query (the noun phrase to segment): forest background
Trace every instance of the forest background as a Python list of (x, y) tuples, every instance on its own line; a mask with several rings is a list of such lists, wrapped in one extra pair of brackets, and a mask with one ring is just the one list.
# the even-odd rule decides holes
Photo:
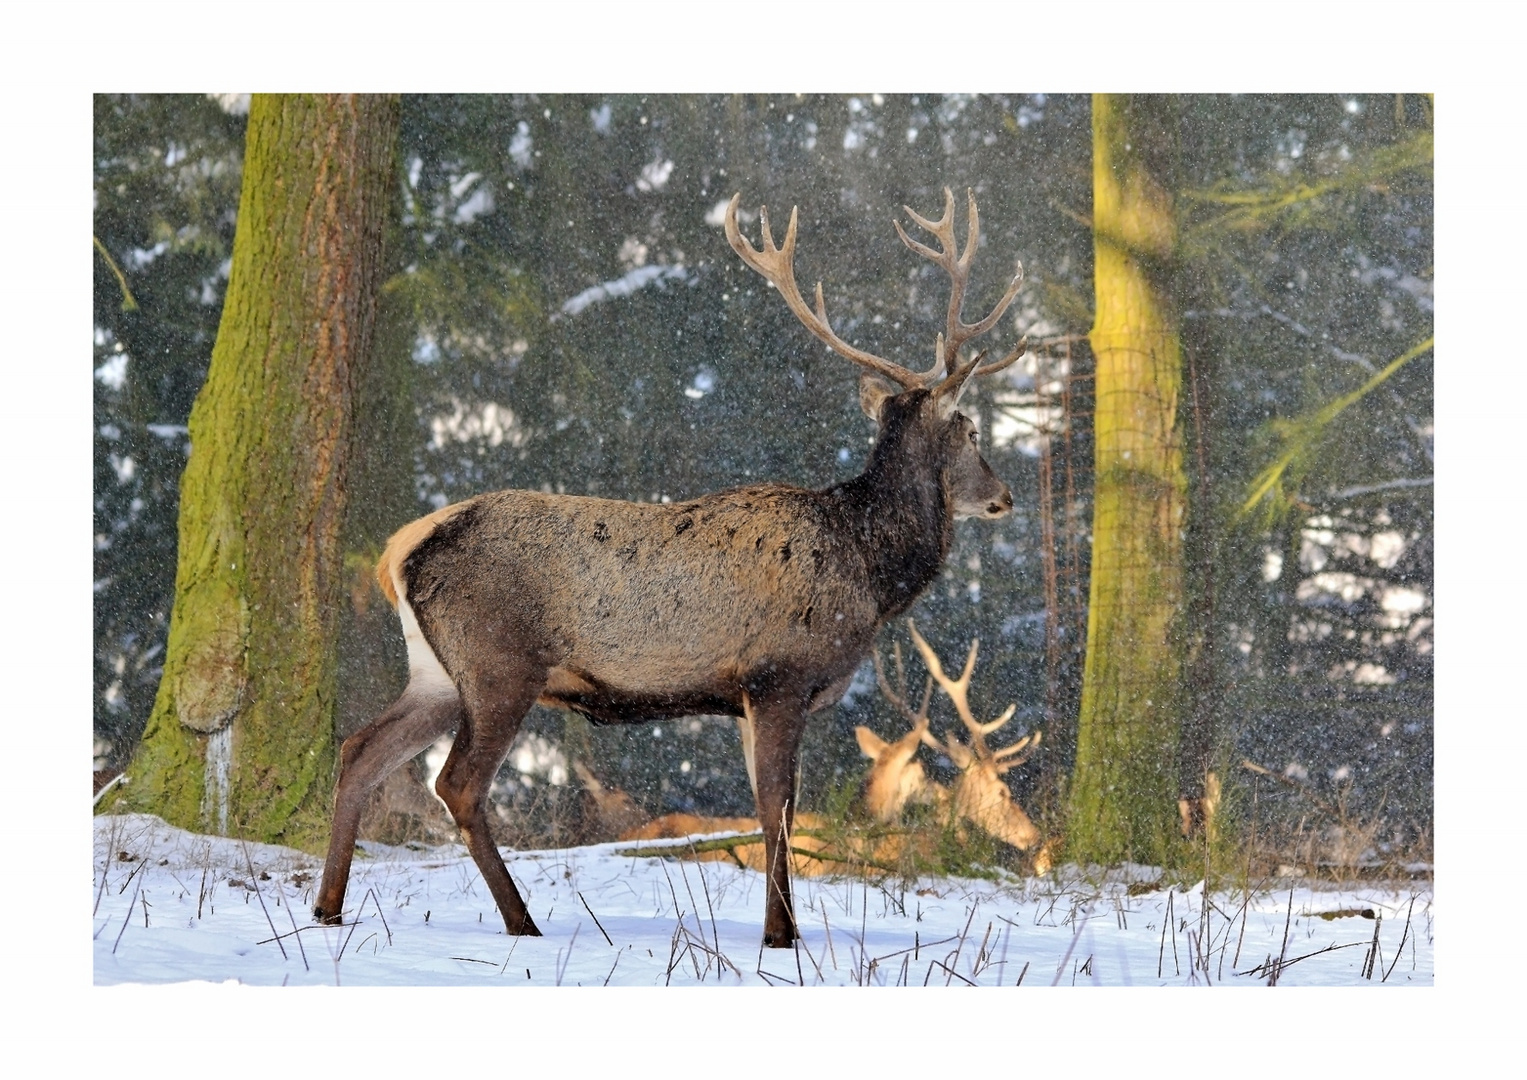
[[(1299, 847), (1308, 866), (1429, 859), (1432, 824), (1432, 100), (1427, 95), (1181, 96), (1142, 101), (1116, 130), (1118, 154), (1133, 140), (1165, 197), (1172, 236), (1156, 275), (1182, 358), (1145, 391), (1168, 405), (1165, 433), (1185, 528), (1164, 593), (1130, 600), (1163, 612), (1126, 615), (1175, 644), (1133, 662), (1164, 677), (1132, 684), (1112, 645), (1087, 656), (1089, 591), (1130, 532), (1093, 534), (1093, 443), (1116, 437), (1093, 412), (1094, 156), (1105, 152), (1096, 99), (1075, 95), (871, 95), (404, 97), (373, 357), (362, 385), (343, 539), (346, 586), (332, 714), (340, 739), (378, 712), (401, 688), (401, 645), (369, 572), (386, 534), (410, 517), (486, 489), (515, 486), (663, 502), (762, 478), (819, 487), (855, 474), (868, 447), (852, 369), (814, 343), (720, 243), (721, 210), (732, 191), (783, 196), (804, 209), (799, 274), (826, 282), (841, 333), (882, 355), (914, 356), (931, 342), (942, 315), (942, 282), (877, 223), (905, 203), (932, 213), (944, 185), (976, 193), (985, 223), (974, 307), (1023, 261), (1029, 283), (1003, 329), (1034, 341), (1037, 354), (970, 396), (994, 468), (1014, 485), (1019, 512), (993, 527), (961, 529), (943, 577), (912, 612), (947, 652), (978, 636), (987, 646), (973, 702), (978, 715), (1018, 702), (1015, 728), (1044, 732), (1044, 749), (1011, 778), (1015, 796), (1056, 833), (1066, 830), (1067, 787), (1087, 757), (1158, 752), (1222, 780), (1237, 818)], [(96, 97), (96, 768), (115, 772), (135, 745), (159, 688), (174, 577), (178, 481), (189, 447), (187, 423), (221, 313), (240, 183), (247, 97)], [(496, 791), (519, 844), (588, 839), (572, 773), (580, 765), (657, 813), (745, 814), (750, 801), (729, 721), (605, 729), (544, 710), (530, 720)], [(842, 705), (813, 727), (803, 754), (805, 806), (841, 801), (862, 770), (852, 728), (900, 731), (866, 664)], [(1178, 764), (1164, 761), (1099, 781), (1127, 830), (1144, 817), (1122, 791)], [(1082, 854), (1163, 861), (1163, 847), (1127, 833), (1082, 844)], [(1170, 731), (1158, 746), (1103, 746), (1097, 733), (1144, 722), (1153, 707)], [(152, 787), (137, 787), (127, 804), (157, 810)], [(1099, 697), (1124, 703), (1097, 717)]]

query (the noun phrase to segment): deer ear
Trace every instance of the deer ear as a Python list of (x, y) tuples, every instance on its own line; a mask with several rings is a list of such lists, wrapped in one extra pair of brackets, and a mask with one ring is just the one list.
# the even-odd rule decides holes
[(856, 739), (861, 750), (866, 756), (872, 759), (876, 759), (888, 744), (869, 729), (862, 725), (855, 728)]
[(863, 375), (859, 382), (861, 408), (869, 418), (879, 423), (881, 408), (884, 402), (896, 394), (896, 390), (887, 382), (872, 375)]

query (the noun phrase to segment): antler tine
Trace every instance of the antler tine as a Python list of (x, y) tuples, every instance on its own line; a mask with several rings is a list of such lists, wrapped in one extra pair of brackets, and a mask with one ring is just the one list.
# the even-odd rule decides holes
[[(901, 698), (906, 700), (906, 676), (899, 641), (893, 641), (893, 653)], [(930, 674), (925, 680), (921, 702), (915, 715), (927, 717), (932, 696), (934, 681)], [(875, 656), (878, 662), (878, 652)]]
[(934, 678), (963, 714), (968, 713), (967, 694), (978, 648), (979, 640), (974, 640), (961, 676), (953, 679), (946, 675), (937, 654), (917, 630), (913, 621), (909, 619), (908, 624), (911, 635), (928, 668), (930, 676)]
[(979, 638), (973, 638), (962, 674), (959, 681), (964, 685), (968, 686), (976, 662), (979, 646)]
[(944, 187), (945, 209), (939, 220), (935, 222), (923, 217), (905, 203), (902, 208), (914, 223), (938, 239), (942, 250), (937, 251), (911, 238), (898, 221), (893, 220), (893, 224), (902, 241), (914, 252), (928, 259), (948, 272), (958, 269), (958, 247), (952, 223), (953, 195), (949, 188)]
[[(983, 376), (995, 373), (1005, 369), (1027, 354), (1028, 346), (1028, 339), (1026, 335), (1011, 351), (1000, 360), (979, 366), (974, 372), (974, 376)], [(977, 358), (978, 362), (985, 355), (984, 351)]]
[(923, 743), (936, 751), (945, 755), (961, 770), (968, 769), (977, 759), (971, 748), (950, 734), (941, 742), (924, 729), (920, 737)]
[[(974, 719), (968, 700), (968, 691), (978, 651), (979, 639), (974, 639), (961, 676), (957, 679), (951, 679), (945, 673), (936, 653), (916, 629), (910, 618), (908, 624), (912, 637), (928, 668), (930, 676), (935, 679), (951, 701), (962, 722), (971, 734), (972, 742), (970, 747), (961, 749), (974, 752), (977, 757), (988, 757), (989, 753), (984, 742), (984, 735), (1007, 721), (1012, 710), (992, 726), (982, 725)], [(950, 735), (946, 741), (952, 746), (962, 746)]]
[(1039, 734), (1035, 732), (1024, 736), (1013, 744), (994, 752), (993, 759), (998, 761), (1029, 748), (1031, 744), (1037, 743)]
[[(959, 324), (961, 334), (956, 345), (949, 349), (951, 361), (956, 360), (959, 347), (968, 341), (987, 333), (998, 321), (1015, 298), (1023, 283), (1023, 269), (1020, 263), (1006, 292), (987, 316), (976, 324)], [(981, 362), (984, 352), (964, 364), (952, 363), (950, 374), (946, 382), (952, 386), (961, 385), (966, 377), (971, 375), (982, 376), (992, 374), (1004, 369), (1021, 357), (1027, 347), (1026, 336), (1014, 349), (1001, 360), (982, 366)]]
[(902, 694), (892, 688), (885, 672), (877, 647), (871, 653), (879, 689), (884, 697), (899, 708), (904, 708), (905, 700), (903, 696), (905, 690), (904, 681), (901, 688)]
[[(1026, 345), (1026, 340), (1001, 360), (982, 365), (987, 350), (982, 350), (969, 360), (962, 363), (958, 362), (958, 347), (949, 350), (953, 363), (946, 378), (940, 383), (939, 390), (941, 394), (954, 394), (956, 401), (970, 380), (975, 377), (989, 375), (1005, 369), (1022, 356)], [(1016, 278), (1007, 296), (1002, 300), (989, 318), (970, 330), (964, 341), (977, 336), (977, 331), (984, 332), (981, 327), (989, 328), (1010, 302), (1022, 281)]]
[[(1041, 741), (1040, 734), (1037, 730), (1011, 746), (997, 752), (992, 756), (999, 776), (1012, 769), (1026, 763), (1039, 747)], [(1005, 760), (1020, 751), (1024, 751), (1021, 756)]]
[[(944, 189), (945, 201), (944, 211), (936, 223), (920, 215), (909, 206), (904, 205), (904, 209), (915, 224), (939, 238), (946, 248), (953, 246), (953, 229), (951, 220), (953, 207), (953, 197), (951, 189), (947, 185)], [(915, 247), (921, 247), (913, 242), (907, 241)], [(930, 254), (937, 262), (939, 256)]]
[(939, 348), (935, 370), (949, 371), (965, 337), (961, 336), (962, 324), (959, 317), (962, 308), (964, 291), (969, 275), (969, 258), (975, 247), (967, 240), (966, 257), (961, 258), (953, 224), (953, 196), (950, 188), (944, 187), (945, 201), (944, 212), (936, 222), (923, 217), (906, 204), (903, 209), (914, 223), (934, 236), (939, 242), (941, 250), (937, 251), (911, 238), (897, 221), (893, 222), (900, 238), (911, 250), (939, 266), (951, 279), (951, 292), (946, 319), (946, 330)]
[(1021, 263), (1004, 294), (987, 316), (975, 323), (965, 323), (961, 318), (963, 299), (974, 257), (979, 244), (979, 212), (973, 191), (968, 189), (968, 233), (963, 253), (959, 248), (953, 225), (953, 194), (946, 186), (944, 212), (937, 222), (924, 218), (909, 207), (903, 207), (913, 222), (934, 236), (941, 243), (939, 251), (912, 239), (899, 223), (895, 223), (898, 235), (911, 250), (935, 263), (950, 276), (951, 293), (946, 322), (946, 329), (937, 346), (938, 359), (933, 370), (944, 375), (944, 383), (952, 387), (961, 386), (967, 376), (994, 374), (1021, 357), (1023, 345), (1001, 361), (979, 368), (980, 358), (963, 364), (958, 363), (959, 352), (965, 343), (991, 330), (1014, 300), (1024, 280)]
[(815, 292), (816, 306), (813, 312), (802, 296), (794, 278), (793, 261), (798, 219), (797, 209), (793, 208), (783, 243), (778, 248), (774, 248), (768, 224), (766, 207), (760, 207), (763, 249), (756, 249), (741, 234), (736, 221), (740, 195), (738, 191), (729, 202), (724, 218), (724, 228), (729, 244), (744, 262), (776, 287), (791, 311), (809, 331), (845, 358), (908, 389), (929, 387), (936, 377), (936, 372), (918, 373), (857, 348), (842, 340), (832, 329), (826, 313), (821, 282), (817, 283)]
[(989, 331), (997, 322), (1016, 296), (1024, 281), (1024, 272), (1021, 262), (1017, 266), (1014, 276), (1003, 296), (986, 317), (974, 324), (961, 324), (967, 339), (979, 336)]
[(919, 709), (919, 714), (927, 717), (929, 706), (931, 702), (934, 685), (934, 681), (931, 675), (925, 680), (924, 689)]
[(981, 350), (967, 362), (958, 365), (940, 385), (938, 394), (953, 394), (956, 402), (964, 389), (975, 377), (990, 375), (1004, 370), (1026, 354), (1027, 338), (1025, 337), (1016, 347), (1000, 360), (982, 364), (988, 350)]
[(898, 658), (898, 673), (902, 674), (900, 692), (893, 690), (885, 674), (881, 659), (877, 648), (872, 653), (879, 689), (884, 697), (894, 705), (913, 724), (913, 730), (922, 730), (925, 734), (929, 723), (928, 705), (931, 694), (931, 679), (925, 690), (922, 705), (916, 712), (912, 710), (906, 696), (904, 674), (900, 672), (899, 655)]
[(929, 373), (936, 378), (942, 378), (948, 373), (945, 363), (944, 336), (941, 332), (936, 335), (934, 364)]
[(958, 261), (961, 268), (967, 270), (972, 261), (979, 242), (979, 219), (976, 201), (972, 190), (967, 188), (968, 206), (968, 222), (966, 246)]
[[(1020, 739), (1016, 743), (995, 752), (992, 758), (999, 761), (1018, 753), (1027, 750), (1031, 753), (1033, 750), (1037, 750), (1042, 740), (1042, 732), (1034, 731)], [(1029, 756), (1026, 754), (1024, 760)]]
[[(908, 626), (915, 645), (924, 659), (930, 675), (948, 692), (951, 686), (958, 688), (962, 685), (961, 680), (951, 680), (945, 674), (940, 660), (929, 644), (916, 629), (914, 621), (908, 618)], [(963, 684), (968, 686), (968, 671)]]
[(1011, 704), (998, 718), (983, 724), (970, 721), (969, 725), (973, 731), (983, 736), (993, 733), (1007, 723), (1015, 713), (1016, 704)]

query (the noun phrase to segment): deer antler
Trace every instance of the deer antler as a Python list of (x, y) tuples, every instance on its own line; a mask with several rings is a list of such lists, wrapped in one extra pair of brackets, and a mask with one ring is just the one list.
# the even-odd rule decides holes
[(1032, 859), (1036, 873), (1047, 873), (1051, 857), (1039, 831), (1015, 801), (1001, 774), (1023, 762), (1039, 744), (1038, 731), (993, 754), (984, 738), (1011, 720), (1016, 708), (1012, 704), (996, 719), (984, 724), (975, 721), (968, 702), (968, 690), (978, 651), (979, 639), (973, 641), (961, 676), (955, 680), (947, 677), (936, 654), (908, 619), (912, 637), (932, 677), (950, 699), (970, 734), (970, 743), (961, 743), (951, 732), (942, 745), (924, 732), (921, 737), (930, 746), (946, 753), (962, 771), (953, 794), (956, 811), (993, 836), (1028, 852), (1038, 848)]
[(1006, 292), (987, 316), (972, 325), (961, 320), (964, 293), (969, 281), (970, 269), (979, 241), (979, 215), (973, 191), (968, 191), (968, 226), (965, 250), (960, 252), (953, 224), (954, 197), (946, 186), (944, 213), (938, 221), (930, 221), (904, 205), (904, 209), (913, 222), (934, 236), (940, 243), (939, 252), (910, 238), (899, 222), (893, 222), (900, 238), (913, 251), (938, 265), (952, 280), (945, 332), (938, 337), (936, 369), (948, 373), (946, 381), (950, 386), (960, 386), (970, 374), (986, 375), (1002, 370), (1017, 360), (1027, 347), (1026, 337), (1001, 360), (979, 367), (983, 352), (964, 364), (958, 362), (959, 351), (966, 342), (989, 331), (997, 322), (1016, 296), (1023, 282), (1023, 271), (1021, 263)]
[[(1012, 745), (993, 753), (984, 738), (1008, 723), (1016, 712), (1016, 704), (1011, 704), (1000, 716), (984, 724), (976, 721), (968, 701), (968, 692), (978, 653), (979, 639), (973, 639), (962, 673), (956, 680), (947, 676), (937, 655), (909, 619), (908, 624), (911, 635), (928, 669), (930, 677), (950, 699), (970, 735), (969, 744), (961, 743), (951, 732), (942, 744), (930, 734), (922, 735), (923, 741), (932, 748), (947, 754), (958, 767), (965, 770), (977, 762), (990, 762), (999, 775), (1023, 763), (1039, 745), (1040, 733), (1034, 732)], [(1015, 756), (1027, 750), (1022, 757)]]
[(827, 317), (821, 282), (816, 284), (816, 309), (814, 313), (802, 297), (794, 278), (793, 263), (798, 217), (797, 208), (793, 207), (783, 243), (776, 249), (771, 233), (766, 205), (760, 207), (762, 250), (756, 249), (739, 233), (736, 218), (741, 192), (734, 195), (727, 208), (724, 223), (727, 240), (742, 260), (776, 287), (792, 312), (812, 333), (840, 354), (857, 364), (892, 380), (905, 389), (930, 386), (940, 373), (937, 368), (925, 373), (918, 373), (848, 344), (833, 331)]
[(904, 390), (938, 387), (937, 393), (957, 393), (972, 375), (986, 375), (1005, 369), (1022, 355), (1028, 343), (1025, 338), (1003, 359), (982, 365), (984, 350), (963, 364), (958, 362), (959, 349), (968, 341), (990, 330), (1014, 299), (1022, 283), (1021, 265), (1004, 296), (987, 316), (975, 324), (964, 324), (959, 315), (980, 233), (974, 193), (969, 194), (969, 231), (965, 252), (959, 255), (952, 223), (953, 196), (947, 187), (945, 213), (938, 222), (931, 222), (904, 206), (913, 221), (940, 241), (940, 252), (909, 238), (899, 222), (894, 222), (898, 234), (908, 247), (939, 265), (951, 278), (951, 295), (946, 331), (937, 337), (934, 365), (925, 372), (917, 372), (848, 344), (833, 331), (827, 317), (821, 282), (816, 283), (814, 312), (804, 299), (794, 279), (793, 261), (798, 219), (797, 208), (793, 207), (782, 245), (775, 248), (765, 207), (760, 207), (761, 249), (756, 249), (741, 234), (736, 222), (740, 191), (729, 201), (724, 220), (727, 240), (743, 261), (777, 288), (790, 310), (812, 333), (845, 358), (900, 385)]
[[(875, 760), (865, 791), (866, 804), (882, 821), (895, 821), (910, 798), (952, 800), (955, 813), (998, 839), (1030, 853), (1035, 873), (1045, 874), (1051, 867), (1050, 845), (1014, 799), (1001, 774), (1023, 762), (1039, 744), (1038, 731), (993, 754), (984, 739), (1012, 718), (1016, 706), (1009, 706), (999, 718), (984, 724), (975, 721), (968, 702), (968, 691), (978, 652), (979, 640), (973, 641), (960, 677), (949, 678), (935, 652), (908, 619), (910, 633), (930, 672), (920, 707), (915, 711), (910, 707), (899, 645), (892, 644), (899, 686), (892, 688), (877, 649), (872, 655), (881, 693), (912, 722), (912, 728), (894, 743), (887, 743), (862, 726), (855, 731), (862, 751)], [(971, 736), (966, 744), (950, 733), (942, 744), (929, 733), (929, 703), (935, 683), (949, 696)], [(952, 792), (928, 781), (914, 758), (919, 741), (949, 756), (961, 772)]]
[(878, 648), (871, 652), (878, 685), (882, 694), (889, 701), (916, 727), (926, 728), (929, 722), (928, 709), (931, 699), (934, 682), (932, 675), (926, 680), (920, 707), (914, 711), (909, 704), (905, 674), (899, 642), (893, 642), (893, 654), (898, 680), (898, 689), (892, 688), (885, 674)]
[(947, 796), (945, 789), (931, 783), (916, 760), (917, 746), (927, 736), (933, 681), (927, 681), (920, 707), (914, 711), (909, 704), (899, 645), (892, 645), (900, 691), (893, 690), (887, 678), (877, 649), (872, 652), (878, 682), (882, 693), (911, 723), (911, 728), (894, 742), (887, 742), (862, 725), (856, 728), (855, 735), (862, 752), (874, 760), (865, 787), (865, 803), (874, 816), (887, 823), (896, 823), (908, 801), (939, 801)]

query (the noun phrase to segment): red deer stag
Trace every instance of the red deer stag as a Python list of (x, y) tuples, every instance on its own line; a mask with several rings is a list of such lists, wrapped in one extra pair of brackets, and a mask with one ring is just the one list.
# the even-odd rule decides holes
[[(895, 657), (901, 690), (893, 689), (876, 654), (874, 658), (881, 692), (912, 723), (909, 732), (890, 744), (862, 726), (855, 729), (862, 752), (874, 761), (866, 788), (866, 805), (882, 822), (895, 823), (908, 801), (946, 802), (950, 793), (928, 780), (914, 755), (919, 742), (947, 756), (961, 772), (951, 795), (956, 815), (994, 837), (1025, 851), (1033, 851), (1031, 858), (1036, 873), (1043, 875), (1051, 868), (1049, 845), (1041, 845), (1041, 834), (1011, 794), (1001, 775), (1027, 761), (1040, 744), (1040, 733), (1036, 731), (1009, 746), (992, 751), (985, 738), (1010, 721), (1017, 706), (1011, 705), (997, 719), (984, 724), (976, 721), (967, 699), (980, 641), (973, 640), (960, 678), (949, 678), (938, 657), (909, 618), (908, 629), (929, 673), (920, 706), (914, 711), (907, 694), (898, 646)], [(969, 735), (968, 743), (949, 732), (941, 743), (930, 734), (928, 709), (935, 682), (950, 700)]]
[(1018, 291), (1022, 268), (988, 316), (970, 325), (960, 315), (980, 231), (973, 193), (963, 254), (954, 235), (953, 196), (945, 189), (945, 214), (936, 222), (906, 212), (941, 245), (938, 252), (895, 229), (909, 248), (942, 267), (952, 282), (946, 322), (932, 367), (919, 373), (853, 347), (831, 329), (818, 283), (814, 312), (802, 297), (792, 274), (798, 221), (794, 209), (780, 248), (761, 209), (762, 250), (742, 238), (735, 220), (740, 194), (729, 203), (724, 232), (739, 256), (775, 286), (810, 332), (868, 372), (861, 380), (861, 404), (880, 429), (864, 473), (823, 491), (760, 483), (663, 506), (508, 489), (471, 498), (410, 523), (388, 540), (377, 577), (400, 617), (409, 659), (409, 684), (394, 705), (343, 744), (329, 850), (313, 913), (324, 922), (340, 921), (362, 804), (371, 786), (447, 731), (457, 734), (436, 785), (512, 934), (539, 934), (491, 838), (485, 800), (492, 780), (533, 702), (573, 710), (598, 723), (637, 723), (705, 713), (742, 717), (751, 736), (758, 819), (764, 823), (768, 866), (763, 943), (784, 948), (796, 939), (787, 862), (799, 744), (807, 714), (838, 701), (884, 622), (906, 610), (941, 569), (957, 517), (1001, 518), (1012, 510), (1012, 493), (980, 456), (975, 425), (955, 407), (971, 378), (1003, 370), (1021, 355), (1023, 343), (999, 361), (960, 354), (967, 342), (993, 328)]

